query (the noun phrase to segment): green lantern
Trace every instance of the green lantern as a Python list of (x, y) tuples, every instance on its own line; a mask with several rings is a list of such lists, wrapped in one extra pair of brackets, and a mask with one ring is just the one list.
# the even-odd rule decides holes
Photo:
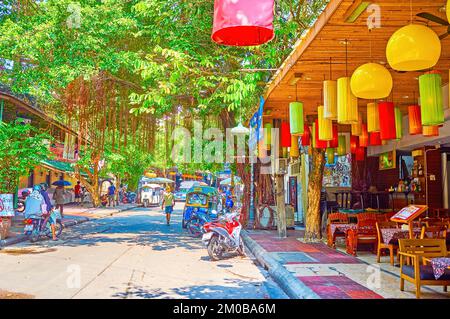
[(403, 127), (402, 126), (402, 114), (399, 107), (395, 107), (394, 111), (395, 113), (395, 117), (396, 135), (396, 139), (398, 140), (402, 138)]
[(291, 135), (298, 136), (303, 134), (304, 132), (304, 122), (303, 103), (301, 102), (291, 102), (289, 106), (290, 122), (290, 131)]
[(332, 165), (335, 163), (335, 148), (327, 148), (326, 151), (327, 160), (327, 164)]
[(343, 156), (347, 155), (347, 150), (346, 148), (347, 144), (345, 135), (340, 135), (338, 138), (338, 145), (337, 152), (338, 156)]
[(442, 84), (442, 79), (439, 73), (427, 73), (420, 76), (419, 79), (420, 99), (421, 103), (421, 117), (423, 126), (435, 126), (440, 125), (444, 123), (444, 111), (443, 107)]
[(265, 146), (270, 148), (271, 142), (271, 135), (272, 127), (273, 127), (271, 123), (266, 123), (264, 126), (264, 142)]

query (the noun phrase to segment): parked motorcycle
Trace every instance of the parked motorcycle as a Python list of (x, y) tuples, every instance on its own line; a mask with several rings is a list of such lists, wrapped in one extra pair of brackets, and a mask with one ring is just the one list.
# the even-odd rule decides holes
[(132, 192), (126, 192), (123, 197), (122, 199), (122, 203), (126, 204), (127, 203), (134, 203), (136, 199), (136, 193)]
[(195, 237), (199, 237), (203, 234), (205, 233), (204, 225), (207, 223), (211, 223), (213, 221), (217, 221), (218, 216), (219, 216), (217, 212), (213, 210), (210, 215), (208, 212), (194, 208), (190, 218), (186, 223), (186, 227), (190, 233), (191, 234)]
[(26, 198), (31, 192), (31, 191), (27, 189), (28, 190), (24, 190), (21, 192), (21, 196), (18, 198), (17, 211), (17, 212), (22, 213), (25, 211), (25, 204)]
[(204, 227), (205, 233), (202, 238), (202, 242), (207, 248), (208, 254), (213, 261), (223, 259), (225, 254), (237, 253), (242, 256), (244, 256), (244, 245), (240, 234), (242, 227), (239, 221), (239, 214), (235, 212), (227, 214), (215, 222), (205, 223)]
[(25, 225), (24, 230), (25, 235), (30, 236), (30, 241), (35, 242), (41, 237), (45, 236), (49, 238), (52, 238), (51, 222), (50, 224), (51, 219), (55, 220), (55, 234), (58, 239), (62, 232), (63, 226), (61, 220), (61, 216), (58, 210), (53, 209), (50, 213), (42, 216), (32, 215), (23, 221)]

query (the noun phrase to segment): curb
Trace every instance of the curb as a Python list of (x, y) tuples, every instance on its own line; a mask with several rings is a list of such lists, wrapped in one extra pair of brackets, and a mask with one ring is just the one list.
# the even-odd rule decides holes
[[(4, 248), (4, 247), (16, 244), (28, 240), (28, 236), (22, 234), (14, 237), (1, 240), (0, 241), (0, 249)], [(81, 217), (80, 219), (63, 222), (63, 228), (67, 228), (70, 227), (89, 221), (93, 220), (92, 219), (87, 217)], [(101, 218), (109, 216), (113, 216), (114, 214), (129, 210), (135, 209), (136, 208), (140, 206), (134, 206), (136, 207), (131, 207), (117, 210), (117, 211), (99, 216), (98, 218)]]
[(246, 246), (252, 253), (263, 267), (267, 269), (268, 272), (274, 280), (291, 299), (320, 299), (320, 297), (298, 279), (264, 250), (255, 240), (251, 239), (247, 232), (243, 231), (241, 235)]

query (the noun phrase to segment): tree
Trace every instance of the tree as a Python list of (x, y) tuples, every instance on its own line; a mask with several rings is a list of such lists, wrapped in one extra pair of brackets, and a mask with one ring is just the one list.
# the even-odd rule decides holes
[(39, 132), (29, 124), (11, 123), (0, 122), (0, 193), (6, 193), (10, 194), (15, 193), (21, 176), (25, 176), (45, 159), (50, 155), (47, 142), (52, 138), (49, 135)]

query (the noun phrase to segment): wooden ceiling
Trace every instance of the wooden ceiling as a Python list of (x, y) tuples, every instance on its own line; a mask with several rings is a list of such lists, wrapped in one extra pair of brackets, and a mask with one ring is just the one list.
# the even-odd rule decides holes
[[(278, 118), (287, 119), (289, 102), (296, 100), (296, 90), (298, 95), (298, 100), (303, 102), (306, 115), (317, 115), (317, 106), (322, 104), (322, 83), (324, 79), (330, 79), (330, 58), (331, 60), (331, 76), (333, 80), (346, 75), (350, 76), (357, 67), (365, 63), (372, 62), (382, 63), (391, 72), (394, 82), (394, 88), (388, 100), (393, 100), (406, 114), (406, 107), (414, 102), (414, 97), (418, 97), (418, 77), (422, 72), (414, 72), (400, 73), (392, 70), (387, 62), (385, 50), (389, 38), (397, 29), (410, 23), (411, 19), (410, 0), (380, 0), (371, 2), (381, 8), (381, 27), (369, 30), (367, 26), (368, 12), (364, 11), (354, 23), (345, 22), (346, 18), (362, 0), (330, 0), (329, 4), (308, 33), (296, 47), (269, 83), (266, 95), (265, 113), (270, 110), (270, 115), (264, 118)], [(444, 9), (447, 0), (412, 0), (412, 11), (413, 23), (428, 25), (439, 35), (446, 33), (448, 28), (415, 16), (421, 12), (427, 12), (447, 20)], [(443, 78), (443, 83), (448, 83), (450, 64), (450, 35), (442, 41), (442, 52), (440, 60), (434, 69), (440, 71)], [(359, 99), (360, 111), (365, 112), (365, 105), (370, 101)], [(292, 80), (300, 76), (300, 80), (294, 85)], [(346, 40), (347, 44), (348, 60), (346, 65)]]

